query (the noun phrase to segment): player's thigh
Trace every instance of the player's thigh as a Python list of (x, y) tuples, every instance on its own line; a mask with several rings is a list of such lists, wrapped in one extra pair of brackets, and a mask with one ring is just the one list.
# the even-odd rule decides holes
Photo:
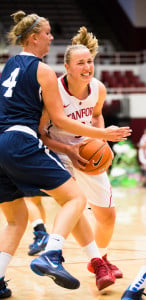
[(33, 197), (25, 197), (25, 200), (33, 203), (38, 206), (38, 205), (42, 205), (42, 197), (40, 196), (35, 196)]
[(74, 200), (75, 200), (78, 202), (80, 202), (81, 201), (83, 205), (86, 205), (86, 198), (83, 192), (80, 188), (76, 181), (72, 178), (70, 178), (64, 183), (55, 189), (51, 190), (48, 191), (49, 195), (53, 197), (60, 205), (63, 205), (69, 201)]
[(25, 202), (23, 198), (19, 198), (19, 199), (13, 201), (2, 203), (0, 204), (0, 208), (1, 208), (6, 218), (9, 223), (15, 224), (17, 223), (18, 225), (25, 224), (27, 223), (28, 219), (28, 211)]

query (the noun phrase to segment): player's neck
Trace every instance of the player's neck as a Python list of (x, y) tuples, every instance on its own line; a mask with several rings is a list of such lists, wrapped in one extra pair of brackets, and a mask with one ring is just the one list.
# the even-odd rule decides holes
[(78, 83), (77, 81), (75, 82), (67, 76), (66, 79), (67, 83), (67, 87), (69, 91), (71, 94), (72, 95), (77, 98), (81, 100), (83, 100), (87, 98), (89, 94), (89, 85), (80, 83), (80, 82)]
[(44, 56), (42, 55), (41, 54), (35, 47), (29, 46), (27, 46), (23, 48), (23, 50), (24, 52), (32, 54), (37, 57), (41, 58)]

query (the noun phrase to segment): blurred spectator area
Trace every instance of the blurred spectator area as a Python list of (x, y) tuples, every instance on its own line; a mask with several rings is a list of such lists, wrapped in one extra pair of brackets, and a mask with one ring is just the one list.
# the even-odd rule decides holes
[[(106, 40), (103, 39), (99, 44), (98, 53), (95, 59), (95, 63), (104, 65), (109, 64), (118, 65), (118, 64), (122, 65), (126, 64), (127, 65), (138, 64), (146, 62), (146, 50), (131, 52), (119, 51), (117, 52), (113, 47), (113, 46), (110, 41)], [(64, 52), (67, 45), (67, 44), (58, 45), (53, 42), (52, 46), (53, 48), (54, 59), (56, 63), (61, 64), (63, 63), (64, 56)], [(71, 44), (70, 40), (68, 44)], [(49, 55), (53, 54), (51, 53), (51, 51)]]

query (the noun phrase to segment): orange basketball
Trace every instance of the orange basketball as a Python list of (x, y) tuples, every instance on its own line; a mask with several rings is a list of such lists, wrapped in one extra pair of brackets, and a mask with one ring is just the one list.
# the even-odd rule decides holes
[(107, 142), (103, 142), (102, 140), (96, 139), (87, 139), (85, 144), (81, 146), (79, 152), (81, 156), (89, 161), (89, 164), (86, 164), (86, 168), (83, 170), (82, 171), (86, 173), (91, 175), (95, 175), (100, 174), (107, 170), (112, 163), (113, 155), (112, 151), (110, 147)]

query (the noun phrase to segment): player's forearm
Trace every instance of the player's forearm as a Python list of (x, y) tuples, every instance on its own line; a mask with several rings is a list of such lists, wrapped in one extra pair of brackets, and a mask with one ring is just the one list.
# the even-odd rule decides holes
[(112, 126), (105, 128), (101, 128), (91, 127), (77, 121), (70, 119), (67, 117), (58, 116), (58, 118), (52, 121), (54, 122), (57, 127), (68, 132), (72, 133), (76, 135), (84, 136), (94, 138), (103, 139), (109, 141), (114, 141), (114, 142), (123, 140), (127, 139), (128, 138), (126, 137), (131, 135), (131, 129), (128, 127), (124, 127)]
[(100, 128), (104, 128), (105, 126), (104, 119), (102, 115), (98, 116), (99, 117), (93, 116), (92, 119), (92, 126), (95, 127)]
[(58, 127), (63, 130), (71, 133), (77, 135), (85, 136), (93, 138), (104, 138), (105, 136), (105, 130), (102, 128), (96, 128), (88, 126), (75, 120), (71, 119), (70, 120), (67, 116), (66, 118), (62, 118), (58, 120), (57, 124), (54, 124)]
[(41, 135), (41, 138), (44, 144), (51, 150), (55, 152), (56, 152), (60, 153), (58, 152), (64, 153), (66, 154), (68, 150), (67, 147), (68, 149), (68, 145), (62, 143), (58, 141), (52, 139), (46, 134), (48, 133), (45, 133)]

